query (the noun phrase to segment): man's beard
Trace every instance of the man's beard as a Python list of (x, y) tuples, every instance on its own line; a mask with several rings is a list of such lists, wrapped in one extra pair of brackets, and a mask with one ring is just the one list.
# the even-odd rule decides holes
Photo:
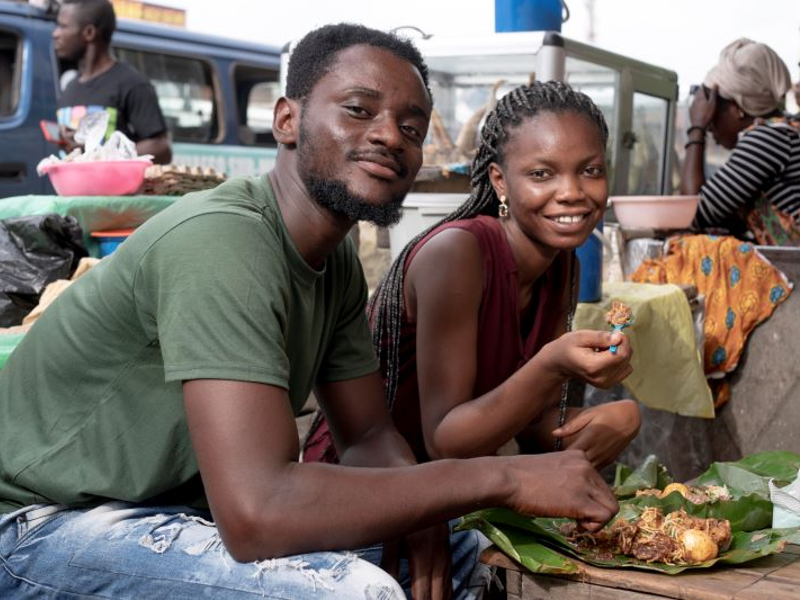
[[(346, 181), (327, 176), (318, 168), (314, 167), (314, 157), (318, 158), (322, 154), (316, 151), (308, 136), (301, 120), (299, 141), (297, 146), (299, 175), (311, 197), (320, 205), (334, 212), (341, 214), (354, 221), (364, 220), (382, 227), (394, 225), (400, 221), (402, 214), (402, 205), (406, 193), (395, 195), (386, 203), (373, 204), (366, 198), (349, 191)], [(352, 160), (348, 154), (348, 160)]]
[(334, 212), (344, 215), (353, 221), (364, 220), (382, 227), (390, 226), (399, 222), (402, 215), (402, 205), (405, 195), (394, 197), (387, 203), (374, 205), (369, 203), (367, 199), (349, 191), (345, 182), (341, 180), (322, 178), (308, 171), (301, 172), (301, 177), (311, 197), (320, 205)]

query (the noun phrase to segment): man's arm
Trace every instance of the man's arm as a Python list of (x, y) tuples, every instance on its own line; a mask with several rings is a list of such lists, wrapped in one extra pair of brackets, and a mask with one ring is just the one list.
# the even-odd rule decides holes
[(136, 144), (137, 154), (141, 156), (147, 154), (153, 155), (155, 164), (169, 164), (172, 159), (172, 152), (168, 133), (164, 132), (153, 137), (140, 140)]
[(578, 450), (531, 457), (510, 457), (436, 461), (424, 465), (386, 469), (362, 468), (317, 463), (297, 464), (299, 449), (298, 436), (287, 395), (283, 389), (263, 384), (217, 380), (192, 380), (183, 384), (187, 421), (209, 503), (223, 541), (233, 557), (243, 562), (312, 551), (355, 548), (408, 534), (477, 509), (492, 506), (504, 506), (525, 514), (574, 517), (595, 528), (612, 517), (618, 506), (607, 486)]

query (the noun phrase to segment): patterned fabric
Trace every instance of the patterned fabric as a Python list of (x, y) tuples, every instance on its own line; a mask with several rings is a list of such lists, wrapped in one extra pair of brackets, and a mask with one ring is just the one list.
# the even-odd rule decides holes
[(745, 215), (745, 219), (748, 228), (753, 234), (759, 245), (776, 246), (800, 246), (800, 224), (795, 220), (775, 207), (766, 196), (762, 196)]
[[(776, 268), (750, 244), (727, 236), (688, 235), (674, 238), (669, 241), (665, 258), (645, 260), (633, 275), (633, 280), (642, 283), (670, 283), (695, 285), (700, 293), (706, 295), (704, 367), (706, 375), (718, 378), (733, 371), (737, 366), (749, 335), (756, 326), (768, 318), (779, 304), (787, 299), (793, 287), (782, 272)], [(722, 389), (715, 397), (718, 405), (724, 403), (726, 392)], [(725, 388), (718, 383), (711, 389)]]

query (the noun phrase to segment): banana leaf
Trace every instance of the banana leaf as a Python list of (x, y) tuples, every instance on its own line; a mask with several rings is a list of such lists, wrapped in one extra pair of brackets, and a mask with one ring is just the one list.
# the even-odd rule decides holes
[(782, 487), (792, 482), (797, 476), (800, 469), (800, 454), (784, 451), (770, 451), (751, 455), (735, 462), (714, 462), (708, 470), (697, 478), (697, 485), (726, 485), (733, 493), (748, 494), (757, 493), (769, 499), (768, 481), (773, 478), (777, 486)]
[(662, 489), (674, 481), (664, 466), (658, 463), (655, 455), (649, 455), (635, 470), (625, 465), (618, 463), (616, 469), (614, 487), (614, 492), (618, 499), (633, 496), (639, 489), (657, 488)]
[[(552, 553), (565, 554), (599, 567), (614, 567), (633, 568), (655, 571), (667, 574), (676, 574), (689, 569), (707, 568), (715, 564), (739, 564), (772, 554), (782, 552), (786, 544), (800, 542), (800, 535), (797, 528), (785, 529), (766, 529), (758, 531), (738, 531), (733, 533), (730, 548), (712, 560), (694, 565), (671, 565), (660, 563), (649, 563), (630, 557), (619, 555), (609, 559), (597, 557), (571, 543), (561, 532), (561, 527), (570, 520), (525, 517), (506, 509), (487, 509), (464, 517), (456, 530), (477, 528), (514, 560), (535, 572), (562, 573), (573, 572), (574, 565), (560, 565)], [(637, 506), (627, 505), (621, 510), (629, 515), (637, 512)]]

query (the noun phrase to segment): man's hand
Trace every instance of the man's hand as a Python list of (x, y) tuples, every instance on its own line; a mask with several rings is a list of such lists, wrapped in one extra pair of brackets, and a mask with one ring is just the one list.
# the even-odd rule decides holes
[(399, 574), (399, 561), (402, 550), (406, 550), (409, 563), (412, 597), (416, 600), (450, 600), (453, 596), (451, 569), (452, 569), (449, 532), (448, 524), (443, 524), (406, 536), (403, 540), (384, 543), (381, 567), (397, 579)]
[(563, 438), (566, 448), (584, 451), (589, 461), (598, 469), (610, 464), (638, 433), (641, 421), (638, 404), (632, 400), (622, 400), (581, 410), (561, 427), (553, 430), (552, 436)]
[(60, 124), (61, 140), (61, 144), (67, 153), (71, 152), (76, 148), (82, 147), (83, 146), (75, 141), (75, 136), (76, 130), (65, 126)]
[(583, 451), (570, 450), (533, 456), (525, 455), (509, 457), (512, 467), (508, 472), (513, 490), (510, 501), (505, 505), (521, 514), (545, 517), (563, 517), (576, 519), (579, 526), (588, 531), (597, 531), (618, 512), (619, 506), (613, 494), (600, 475), (587, 460)]
[[(599, 388), (608, 389), (624, 380), (633, 370), (630, 364), (632, 353), (629, 340), (622, 332), (606, 332), (582, 330), (567, 333), (546, 345), (542, 351), (547, 353), (547, 360), (566, 377), (578, 379)], [(606, 351), (613, 345), (617, 346), (616, 354)]]

